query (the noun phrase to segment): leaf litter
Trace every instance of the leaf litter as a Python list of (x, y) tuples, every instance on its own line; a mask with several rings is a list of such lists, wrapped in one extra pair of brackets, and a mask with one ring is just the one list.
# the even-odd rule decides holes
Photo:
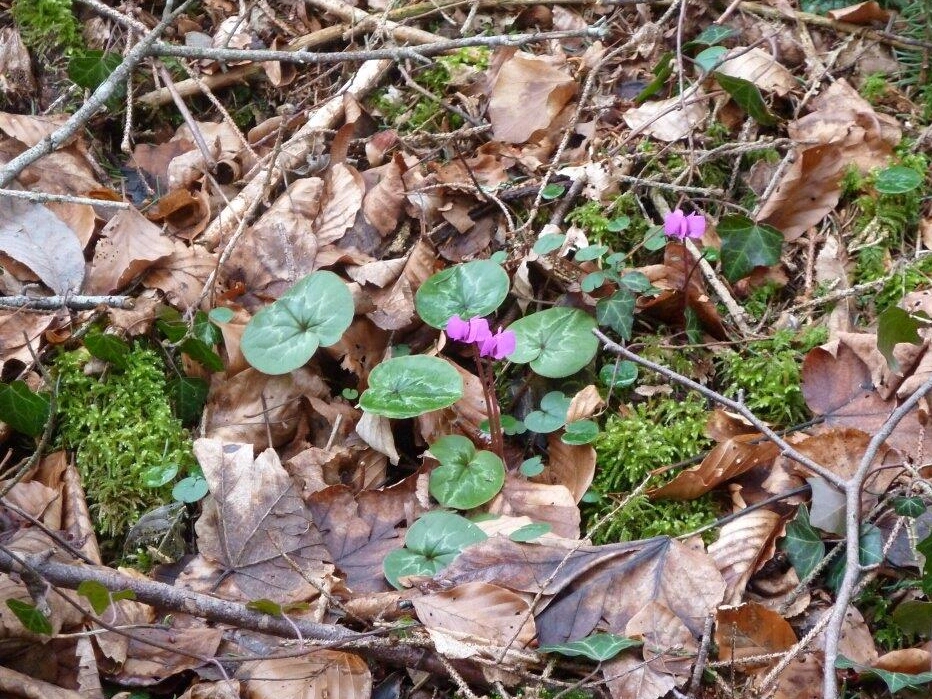
[[(459, 434), (484, 449), (488, 406), (473, 366), (420, 320), (416, 291), (434, 272), (502, 251), (521, 308), (536, 301), (595, 312), (611, 281), (585, 287), (585, 276), (608, 267), (571, 251), (602, 244), (619, 218), (568, 227), (560, 196), (544, 210), (554, 231), (576, 243), (539, 256), (520, 222), (558, 169), (578, 195), (605, 208), (617, 193), (634, 191), (637, 215), (657, 224), (689, 194), (694, 204), (726, 201), (748, 216), (701, 237), (702, 250), (723, 249), (718, 273), (690, 242), (624, 261), (648, 280), (651, 291), (630, 304), (630, 323), (608, 323), (620, 335), (652, 330), (708, 340), (739, 340), (731, 292), (744, 302), (765, 282), (785, 286), (802, 264), (804, 281), (790, 281), (785, 322), (815, 305), (816, 283), (844, 290), (858, 249), (845, 179), (888, 167), (907, 133), (920, 148), (925, 137), (901, 113), (922, 120), (920, 107), (891, 83), (881, 99), (869, 100), (843, 77), (822, 83), (817, 68), (844, 27), (802, 29), (798, 39), (810, 65), (754, 43), (770, 20), (742, 10), (706, 81), (684, 60), (661, 59), (717, 19), (702, 6), (683, 5), (687, 38), (656, 7), (587, 8), (540, 3), (527, 15), (498, 8), (452, 9), (451, 32), (478, 22), (497, 30), (510, 23), (575, 30), (608, 25), (598, 37), (568, 37), (418, 66), (400, 52), (395, 61), (408, 72), (373, 99), (367, 96), (389, 65), (370, 62), (346, 92), (324, 66), (263, 63), (270, 85), (251, 88), (279, 110), (221, 112), (209, 106), (174, 130), (158, 119), (125, 158), (89, 129), (16, 174), (17, 190), (95, 199), (63, 204), (0, 196), (0, 285), (5, 296), (54, 294), (66, 300), (46, 309), (0, 311), (0, 358), (4, 379), (22, 378), (32, 390), (44, 386), (41, 367), (58, 346), (77, 346), (88, 322), (107, 323), (128, 338), (156, 337), (155, 321), (168, 306), (192, 319), (197, 310), (229, 309), (208, 346), (224, 369), (212, 372), (189, 353), (177, 355), (179, 371), (208, 385), (193, 447), (209, 496), (188, 510), (193, 522), (182, 558), (145, 574), (119, 569), (125, 583), (158, 581), (234, 603), (271, 603), (279, 617), (383, 634), (429, 651), (458, 683), (515, 688), (542, 684), (545, 660), (618, 638), (595, 671), (612, 697), (656, 698), (687, 687), (713, 639), (718, 649), (708, 671), (728, 668), (782, 697), (818, 683), (824, 670), (818, 644), (767, 675), (810, 626), (824, 595), (817, 583), (801, 590), (796, 572), (816, 570), (830, 534), (844, 535), (844, 496), (833, 484), (786, 458), (760, 431), (716, 410), (707, 431), (717, 444), (698, 463), (647, 491), (651, 499), (693, 500), (711, 491), (723, 495), (723, 520), (708, 546), (697, 536), (592, 544), (581, 508), (599, 467), (593, 446), (567, 443), (564, 425), (543, 440), (508, 443), (508, 472), (498, 495), (473, 513), (484, 534), (435, 575), (402, 576), (393, 591), (382, 565), (424, 513), (438, 511), (428, 486), (434, 464), (421, 453), (442, 435)], [(3, 598), (35, 606), (50, 622), (61, 676), (45, 676), (25, 656), (49, 638), (9, 604), (0, 608), (1, 630), (28, 652), (5, 651), (4, 664), (25, 673), (37, 693), (54, 686), (102, 697), (100, 677), (129, 687), (173, 682), (186, 696), (372, 696), (374, 680), (390, 687), (391, 677), (366, 647), (279, 656), (272, 636), (210, 623), (181, 609), (168, 625), (155, 605), (122, 599), (95, 619), (85, 599), (66, 591), (74, 605), (5, 573)], [(788, 438), (794, 449), (848, 479), (889, 416), (929, 375), (928, 328), (919, 327), (917, 344), (892, 343), (867, 323), (853, 332), (851, 299), (846, 317), (833, 320), (830, 340), (807, 353), (800, 378), (806, 405), (820, 421)], [(88, 505), (96, 494), (63, 452), (52, 452), (4, 482), (5, 552), (102, 563)], [(309, 274), (324, 269), (343, 276), (356, 316), (341, 338), (294, 371), (272, 377), (247, 366), (241, 346), (246, 323)], [(343, 3), (313, 2), (300, 11), (257, 7), (240, 16), (219, 0), (175, 20), (189, 42), (228, 47), (285, 46), (291, 51), (349, 14)], [(361, 412), (355, 402), (385, 358), (403, 353), (439, 355), (463, 382), (462, 398), (410, 421)], [(865, 513), (922, 482), (929, 407), (920, 402), (890, 434), (868, 473), (860, 504)], [(862, 673), (903, 673), (919, 686), (930, 661), (922, 647), (879, 653), (866, 623), (852, 606), (845, 621), (843, 655)], [(0, 162), (6, 162), (60, 129), (67, 116), (29, 116), (16, 86), (0, 79), (9, 107), (0, 116)], [(733, 161), (730, 182), (705, 182), (699, 168), (725, 147), (759, 143), (778, 157)], [(591, 382), (575, 387), (567, 423), (619, 409)], [(723, 257), (746, 230), (780, 233), (770, 251), (748, 250), (742, 267)], [(224, 102), (225, 79), (255, 64), (204, 60), (197, 68)], [(136, 309), (67, 307), (69, 297), (135, 296)], [(887, 18), (875, 2), (828, 17), (870, 24)], [(513, 467), (532, 452), (546, 456), (543, 471), (529, 480)], [(578, 666), (558, 664), (557, 688), (590, 681)], [(689, 162), (678, 180), (658, 158), (666, 149)], [(903, 310), (929, 313), (927, 291), (903, 298)], [(738, 179), (765, 199), (746, 208), (734, 193)], [(509, 539), (524, 526), (543, 524), (550, 531), (527, 542)], [(0, 424), (7, 459), (24, 452), (6, 424)], [(106, 628), (91, 641), (98, 655), (69, 633)], [(562, 357), (532, 357), (544, 377)], [(712, 126), (727, 131), (725, 143), (713, 146)], [(236, 660), (270, 646), (267, 659)], [(115, 624), (139, 627), (129, 636), (113, 631)], [(400, 652), (393, 666), (415, 668)], [(104, 170), (118, 162), (120, 178)]]

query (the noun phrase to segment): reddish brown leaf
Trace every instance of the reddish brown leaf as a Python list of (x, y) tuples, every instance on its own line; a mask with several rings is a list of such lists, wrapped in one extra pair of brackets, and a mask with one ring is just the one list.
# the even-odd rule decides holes
[(797, 640), (794, 632), (789, 623), (780, 615), (757, 604), (745, 604), (735, 607), (720, 607), (717, 614), (715, 639), (719, 649), (719, 655), (723, 660), (742, 659), (747, 657), (781, 652), (793, 646)]

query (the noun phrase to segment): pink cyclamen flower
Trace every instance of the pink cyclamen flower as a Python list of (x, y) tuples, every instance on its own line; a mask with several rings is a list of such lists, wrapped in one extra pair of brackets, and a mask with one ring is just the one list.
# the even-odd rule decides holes
[(706, 227), (706, 222), (704, 216), (696, 211), (686, 216), (681, 209), (677, 208), (665, 216), (664, 221), (664, 231), (667, 236), (683, 240), (687, 237), (693, 239), (699, 239), (704, 235)]
[(516, 350), (516, 337), (513, 331), (499, 329), (494, 335), (491, 335), (480, 344), (480, 356), (490, 356), (499, 361)]
[(481, 343), (492, 336), (487, 319), (477, 317), (466, 321), (462, 319), (457, 315), (453, 315), (448, 321), (445, 329), (448, 336), (452, 339), (468, 343), (476, 342)]

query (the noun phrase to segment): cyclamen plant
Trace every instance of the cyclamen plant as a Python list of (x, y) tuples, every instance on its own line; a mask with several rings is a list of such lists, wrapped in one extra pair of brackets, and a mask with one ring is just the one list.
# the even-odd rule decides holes
[(490, 357), (500, 361), (516, 350), (516, 337), (513, 331), (500, 329), (493, 335), (487, 320), (483, 318), (472, 318), (466, 321), (455, 314), (447, 322), (445, 328), (447, 336), (454, 340), (472, 344), (479, 378), (482, 384), (488, 415), (493, 451), (504, 461), (504, 446), (501, 423), (501, 413), (494, 385), (494, 376), (490, 367), (486, 367), (483, 358)]

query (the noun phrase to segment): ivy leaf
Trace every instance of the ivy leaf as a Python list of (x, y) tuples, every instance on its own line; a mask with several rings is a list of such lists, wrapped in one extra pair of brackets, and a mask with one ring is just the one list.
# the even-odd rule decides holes
[[(877, 565), (883, 561), (883, 537), (879, 528), (871, 524), (865, 524), (860, 527), (859, 542), (859, 559), (862, 566)], [(826, 584), (832, 589), (837, 591), (845, 574), (845, 557), (843, 551), (833, 562), (826, 577)]]
[(598, 662), (603, 662), (612, 658), (625, 649), (641, 646), (643, 641), (608, 633), (597, 633), (580, 640), (559, 644), (542, 645), (538, 648), (538, 652), (549, 653), (558, 653), (562, 655), (573, 657), (583, 656)]
[(732, 98), (735, 102), (760, 124), (767, 126), (776, 124), (778, 120), (768, 109), (757, 86), (748, 80), (727, 75), (717, 71), (712, 74), (719, 84)]
[(721, 250), (722, 269), (729, 282), (735, 282), (749, 275), (754, 268), (760, 266), (773, 266), (779, 262), (783, 241), (783, 234), (773, 227), (763, 224), (757, 224), (747, 217), (739, 215), (730, 215), (722, 218), (717, 228), (717, 232), (722, 241)]
[(922, 498), (918, 496), (905, 497), (902, 496), (893, 498), (892, 504), (897, 515), (913, 518), (919, 517), (927, 510), (926, 506)]
[(806, 579), (819, 563), (825, 555), (825, 545), (818, 534), (810, 524), (808, 508), (804, 505), (800, 505), (796, 518), (786, 526), (786, 537), (781, 543), (780, 548), (786, 552), (800, 580)]
[(42, 433), (49, 418), (51, 406), (50, 397), (32, 392), (24, 381), (15, 381), (9, 384), (0, 384), (0, 421), (7, 423), (15, 431), (31, 436), (37, 436)]
[(920, 586), (922, 590), (927, 597), (932, 597), (932, 535), (929, 535), (915, 546), (917, 551), (923, 555), (925, 560), (922, 570), (922, 576), (920, 582)]
[(95, 329), (87, 334), (84, 340), (85, 347), (92, 356), (107, 362), (121, 370), (125, 370), (128, 365), (127, 356), (130, 351), (129, 345), (122, 338), (110, 333), (103, 333)]
[(541, 198), (544, 200), (552, 200), (561, 197), (566, 191), (565, 186), (557, 183), (550, 183), (541, 191)]
[(917, 318), (901, 308), (895, 306), (887, 309), (878, 316), (877, 339), (877, 347), (884, 357), (892, 371), (899, 372), (900, 366), (893, 353), (896, 344), (900, 343), (921, 344), (922, 340), (917, 331), (923, 324)]
[(136, 598), (135, 593), (130, 589), (120, 590), (112, 593), (102, 584), (96, 581), (90, 580), (85, 580), (80, 583), (76, 591), (80, 595), (88, 599), (94, 611), (98, 616), (104, 613), (110, 606), (114, 602), (127, 599), (132, 600)]
[(711, 24), (692, 40), (682, 46), (685, 51), (697, 46), (714, 46), (737, 32), (732, 28), (717, 24)]
[(616, 332), (622, 339), (627, 340), (631, 338), (632, 334), (636, 298), (632, 292), (625, 288), (620, 288), (611, 295), (596, 302), (596, 317), (599, 324), (610, 328)]
[(21, 623), (28, 631), (38, 634), (51, 635), (52, 631), (52, 626), (50, 621), (47, 616), (40, 611), (33, 605), (24, 602), (20, 600), (11, 598), (6, 600), (6, 604)]
[(199, 377), (181, 376), (168, 381), (167, 388), (173, 410), (176, 416), (183, 425), (190, 425), (196, 422), (200, 417), (209, 392), (209, 383), (204, 379)]
[(673, 71), (673, 60), (674, 56), (673, 52), (665, 52), (660, 58), (657, 64), (653, 69), (654, 78), (648, 83), (634, 99), (635, 104), (639, 105), (655, 94), (662, 88)]
[(918, 690), (922, 686), (932, 681), (932, 672), (926, 672), (911, 674), (884, 670), (857, 663), (840, 654), (835, 663), (835, 667), (841, 669), (853, 669), (861, 675), (874, 676), (885, 683), (889, 692), (893, 694), (904, 689), (911, 689)]

